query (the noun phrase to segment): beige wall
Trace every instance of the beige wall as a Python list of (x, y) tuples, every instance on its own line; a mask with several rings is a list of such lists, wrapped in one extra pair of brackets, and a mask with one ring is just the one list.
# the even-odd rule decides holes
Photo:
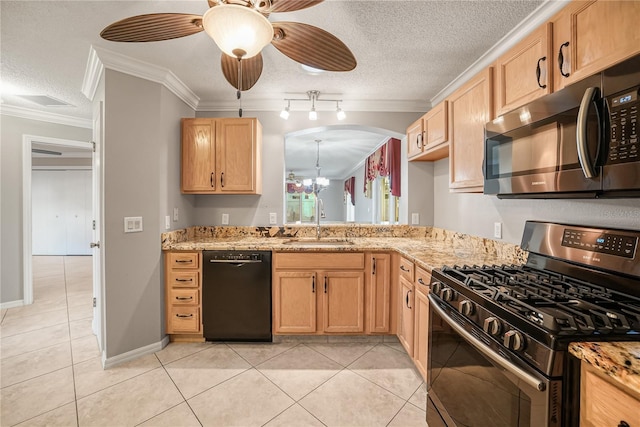
[[(162, 255), (160, 247), (160, 233), (164, 231), (164, 217), (171, 214), (174, 206), (180, 207), (182, 219), (174, 225), (178, 228), (192, 224), (190, 197), (181, 196), (179, 187), (180, 147), (180, 118), (193, 116), (193, 110), (159, 84), (137, 78), (110, 70), (105, 71), (105, 134), (103, 146), (104, 190), (104, 232), (102, 249), (105, 257), (106, 355), (111, 357), (161, 341), (164, 335), (163, 313)], [(143, 233), (123, 233), (123, 219), (127, 216), (143, 216)]]
[(434, 163), (434, 193), (436, 208), (434, 212), (434, 226), (483, 237), (493, 238), (494, 222), (502, 222), (503, 241), (519, 244), (526, 220), (535, 220), (640, 230), (640, 199), (615, 199), (555, 200), (523, 199), (501, 200), (494, 196), (475, 194), (450, 193), (448, 189), (449, 177), (449, 169), (448, 158)]
[(23, 284), (22, 199), (22, 185), (23, 173), (22, 166), (23, 134), (71, 140), (86, 141), (91, 141), (91, 130), (41, 121), (14, 117), (2, 114), (0, 118), (1, 137), (0, 142), (0, 217), (1, 221), (0, 236), (0, 258), (1, 262), (0, 285), (0, 302), (4, 303), (23, 300)]

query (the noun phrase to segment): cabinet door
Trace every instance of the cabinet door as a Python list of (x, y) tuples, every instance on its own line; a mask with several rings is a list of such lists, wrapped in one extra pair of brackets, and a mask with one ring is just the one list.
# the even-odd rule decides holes
[(214, 192), (216, 188), (215, 153), (215, 120), (211, 119), (182, 119), (182, 140), (181, 189), (183, 193), (210, 193)]
[(428, 344), (429, 310), (429, 301), (426, 294), (416, 289), (415, 296), (415, 311), (414, 315), (415, 319), (414, 326), (414, 361), (424, 380), (426, 381), (427, 370)]
[(404, 347), (410, 357), (413, 357), (414, 331), (414, 313), (413, 309), (414, 303), (414, 288), (413, 284), (402, 277), (400, 277), (400, 293), (401, 297), (400, 301), (401, 307), (400, 330), (398, 336), (401, 343)]
[(218, 180), (217, 184), (221, 193), (243, 192), (255, 193), (256, 189), (257, 143), (256, 139), (257, 135), (256, 129), (257, 119), (246, 118), (248, 119), (223, 119), (218, 122), (216, 153), (217, 158)]
[(552, 89), (551, 67), (552, 59), (549, 53), (551, 46), (551, 24), (544, 24), (498, 59), (496, 67), (496, 115), (501, 115), (542, 96), (551, 93)]
[(411, 158), (416, 156), (422, 153), (423, 147), (424, 130), (423, 123), (423, 119), (422, 117), (407, 128), (407, 137), (408, 157)]
[(321, 274), (322, 278), (323, 296), (323, 328), (324, 332), (339, 332), (343, 333), (352, 332), (364, 332), (364, 272), (360, 271), (351, 271), (349, 272), (324, 272)]
[(390, 254), (372, 254), (370, 263), (371, 267), (370, 276), (371, 284), (370, 288), (369, 309), (369, 331), (375, 333), (387, 333), (390, 329)]
[(447, 101), (443, 101), (437, 105), (431, 110), (426, 115), (424, 150), (425, 155), (421, 156), (425, 160), (438, 160), (449, 156), (448, 139), (448, 116)]
[(640, 32), (638, 28), (640, 20), (640, 1), (604, 1), (573, 1), (553, 19), (553, 54), (558, 57), (555, 75), (555, 90), (577, 81), (633, 56), (640, 53)]
[(316, 332), (316, 297), (317, 285), (315, 272), (292, 272), (284, 271), (275, 273), (273, 277), (273, 325), (275, 333), (307, 333)]
[(469, 81), (448, 98), (449, 106), (450, 182), (449, 188), (454, 192), (483, 192), (483, 177), (482, 168), (484, 140), (484, 127), (487, 122), (492, 119), (492, 67), (488, 67)]

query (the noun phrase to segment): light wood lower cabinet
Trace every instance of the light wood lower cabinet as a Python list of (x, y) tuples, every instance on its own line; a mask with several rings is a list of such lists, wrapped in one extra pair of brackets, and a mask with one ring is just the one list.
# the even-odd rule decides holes
[(366, 256), (369, 263), (368, 270), (369, 283), (366, 289), (369, 296), (367, 306), (368, 332), (373, 333), (389, 333), (391, 327), (390, 323), (391, 299), (391, 258), (390, 254), (382, 253), (371, 253)]
[(363, 253), (275, 253), (274, 258), (273, 291), (273, 334), (340, 333), (364, 333), (365, 283), (365, 261)]
[(640, 396), (624, 390), (621, 385), (614, 384), (614, 380), (610, 379), (586, 362), (581, 362), (581, 380), (580, 425), (584, 427), (633, 427), (640, 426)]
[(401, 276), (399, 290), (401, 296), (400, 301), (401, 306), (398, 338), (410, 357), (413, 357), (414, 343), (414, 285)]
[(171, 339), (175, 341), (202, 341), (201, 302), (202, 282), (201, 284), (202, 271), (201, 267), (202, 261), (201, 252), (165, 252), (165, 302), (166, 332), (171, 335)]
[(428, 353), (429, 339), (429, 302), (428, 297), (431, 274), (416, 266), (416, 277), (414, 287), (415, 291), (414, 308), (414, 346), (413, 353), (414, 363), (426, 382), (427, 376)]

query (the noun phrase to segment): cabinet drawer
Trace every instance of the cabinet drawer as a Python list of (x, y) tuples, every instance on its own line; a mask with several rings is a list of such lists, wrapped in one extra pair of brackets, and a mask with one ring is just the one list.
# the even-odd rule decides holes
[(422, 268), (415, 266), (415, 280), (416, 288), (421, 290), (425, 295), (428, 294), (431, 277), (431, 274)]
[(172, 289), (170, 292), (170, 298), (169, 302), (173, 305), (199, 305), (199, 293), (198, 289)]
[(172, 306), (171, 311), (171, 316), (168, 323), (170, 333), (181, 332), (200, 332), (200, 328), (199, 307), (190, 307)]
[(414, 266), (413, 262), (401, 257), (400, 260), (399, 272), (401, 277), (405, 278), (407, 281), (412, 282), (414, 281)]
[(169, 276), (169, 286), (174, 287), (199, 287), (199, 271), (170, 271)]
[(168, 255), (168, 264), (169, 268), (174, 269), (195, 269), (199, 268), (199, 253), (195, 252), (184, 253), (176, 252), (169, 252)]
[(315, 270), (332, 269), (330, 270), (343, 269), (364, 269), (364, 253), (343, 253), (281, 253), (275, 254), (274, 263), (276, 269), (294, 269)]

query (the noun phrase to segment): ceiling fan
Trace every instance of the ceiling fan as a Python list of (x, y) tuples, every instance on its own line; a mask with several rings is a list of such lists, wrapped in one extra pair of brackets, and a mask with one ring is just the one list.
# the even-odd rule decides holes
[(226, 80), (237, 89), (238, 100), (241, 93), (253, 87), (260, 77), (263, 66), (261, 50), (269, 43), (285, 55), (297, 62), (316, 69), (328, 71), (350, 71), (356, 67), (356, 60), (349, 48), (335, 36), (317, 27), (297, 22), (271, 22), (267, 19), (271, 13), (296, 11), (322, 3), (324, 0), (207, 0), (210, 8), (202, 15), (175, 13), (159, 13), (134, 16), (116, 22), (106, 27), (100, 34), (103, 39), (118, 42), (148, 42), (166, 40), (182, 37), (205, 31), (214, 41), (222, 51), (221, 66)]

